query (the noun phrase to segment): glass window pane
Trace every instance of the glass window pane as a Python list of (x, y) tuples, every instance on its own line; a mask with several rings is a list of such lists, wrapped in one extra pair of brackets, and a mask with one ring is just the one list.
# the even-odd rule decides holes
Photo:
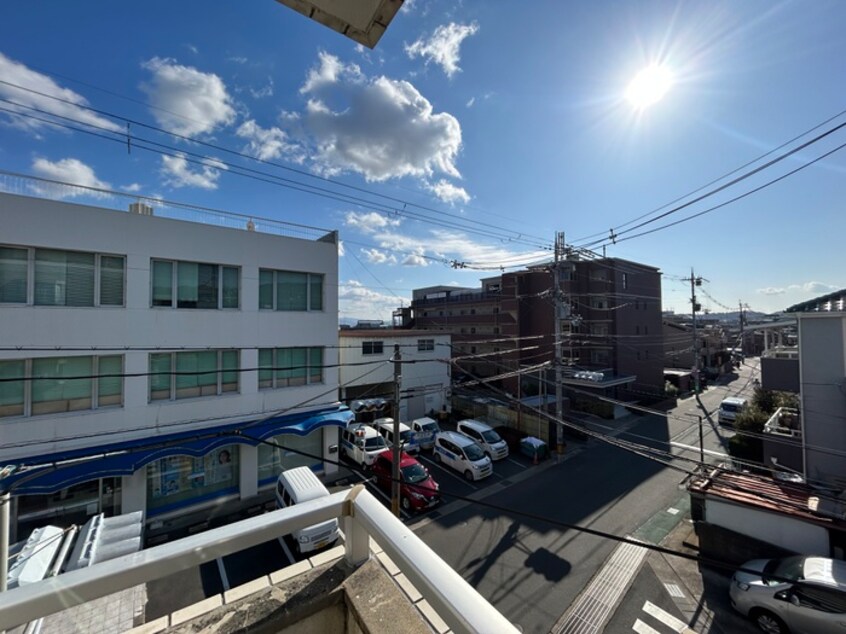
[(65, 253), (61, 251), (38, 249), (35, 254), (35, 289), (34, 304), (39, 305), (65, 305), (66, 287), (66, 268)]
[(309, 308), (312, 310), (323, 310), (323, 275), (310, 274), (309, 278), (310, 282), (310, 304)]
[(93, 369), (92, 356), (34, 359), (32, 363), (32, 415), (91, 409), (92, 378), (69, 379), (65, 377), (90, 377)]
[(280, 447), (263, 444), (258, 445), (258, 478), (259, 484), (267, 484), (275, 481), (281, 471), (301, 466), (313, 467), (318, 466), (322, 467), (322, 461), (319, 457), (323, 454), (322, 434), (319, 430), (304, 436), (299, 436), (292, 434), (279, 435), (269, 439)]
[(204, 309), (218, 309), (218, 291), (219, 287), (218, 270), (218, 264), (197, 264), (198, 275), (197, 280), (197, 307)]
[(273, 271), (265, 269), (260, 269), (259, 276), (259, 309), (273, 309)]
[(289, 311), (303, 311), (307, 310), (307, 274), (303, 273), (286, 272), (280, 271), (277, 274), (277, 309)]
[(323, 348), (318, 347), (309, 348), (309, 383), (319, 383), (323, 381)]
[(273, 349), (260, 349), (258, 358), (259, 368), (259, 388), (268, 388), (272, 387), (273, 381), (272, 373), (273, 361)]
[(291, 348), (291, 377), (289, 381), (289, 385), (303, 385), (306, 383), (307, 371), (307, 348)]
[[(23, 380), (20, 381), (0, 381), (0, 417), (24, 415), (24, 407), (25, 384)], [(0, 379), (23, 379), (25, 370), (25, 361), (21, 360), (15, 360), (13, 361), (0, 361)]]
[(239, 351), (224, 351), (222, 354), (222, 371), (221, 392), (238, 391), (239, 385), (239, 372), (237, 371), (239, 367)]
[(239, 482), (239, 448), (236, 444), (218, 448), (202, 457), (180, 456), (172, 456), (158, 460), (147, 466), (147, 509), (153, 514), (191, 504), (195, 498), (215, 493), (222, 494), (237, 490)]
[(152, 261), (152, 268), (153, 287), (152, 306), (172, 306), (172, 277), (173, 263), (166, 261)]
[(198, 264), (189, 262), (177, 262), (177, 308), (197, 308), (198, 298)]
[(124, 258), (115, 256), (100, 256), (100, 306), (122, 306), (124, 303)]
[(239, 308), (239, 285), (240, 269), (233, 267), (223, 267), (223, 290), (222, 297), (223, 303), (222, 308)]
[(95, 254), (89, 253), (67, 252), (66, 257), (66, 279), (67, 283), (66, 300), (66, 306), (94, 306), (95, 270)]
[[(98, 404), (99, 407), (110, 405), (121, 405), (123, 393), (123, 377), (117, 375), (122, 374), (123, 366), (123, 357), (119, 355), (112, 356), (100, 357), (98, 361)], [(103, 376), (105, 375), (115, 375), (113, 376)]]
[(162, 354), (150, 354), (150, 400), (166, 400), (171, 398), (171, 386), (172, 356), (169, 352)]
[(200, 395), (198, 380), (198, 357), (199, 353), (193, 352), (181, 352), (175, 354), (176, 360), (175, 375), (176, 399), (185, 398), (196, 397)]
[(28, 266), (26, 249), (0, 247), (0, 303), (27, 303), (27, 270)]
[(276, 383), (277, 387), (288, 386), (292, 373), (291, 367), (292, 363), (291, 348), (277, 348), (276, 351), (275, 367)]

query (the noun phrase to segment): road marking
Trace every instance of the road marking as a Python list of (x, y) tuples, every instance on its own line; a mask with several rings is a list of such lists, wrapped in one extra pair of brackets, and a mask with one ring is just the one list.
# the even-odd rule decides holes
[(222, 558), (217, 558), (216, 562), (223, 586), (224, 591), (227, 591), (231, 589), (227, 574), (225, 568)]
[(639, 634), (660, 634), (657, 630), (653, 628), (639, 619), (637, 619), (631, 629)]
[(518, 466), (522, 469), (526, 469), (526, 465), (516, 461), (509, 457), (505, 459)]
[[(699, 452), (701, 448), (672, 441), (669, 444), (674, 447), (675, 447), (689, 451), (694, 451)], [(705, 454), (722, 458), (729, 458), (728, 454), (727, 454), (713, 450), (705, 449), (703, 450), (704, 454)]]
[(667, 508), (667, 512), (672, 515), (676, 515), (680, 512), (679, 509), (672, 507), (668, 509)]
[(676, 584), (672, 583), (664, 583), (665, 588), (670, 596), (677, 598), (683, 598), (685, 597), (684, 593), (680, 587)]
[(680, 634), (696, 634), (693, 630), (688, 627), (686, 623), (675, 617), (649, 601), (645, 601), (643, 610), (669, 627), (674, 631)]
[(443, 472), (450, 476), (463, 482), (468, 486), (473, 489), (479, 491), (478, 487), (473, 484), (461, 475), (462, 476), (456, 475), (453, 470), (445, 465), (427, 459), (427, 463), (428, 462), (439, 469), (439, 471)]
[(284, 537), (277, 537), (278, 540), (285, 554), (288, 559), (290, 564), (296, 563), (296, 561), (293, 555), (285, 542)]

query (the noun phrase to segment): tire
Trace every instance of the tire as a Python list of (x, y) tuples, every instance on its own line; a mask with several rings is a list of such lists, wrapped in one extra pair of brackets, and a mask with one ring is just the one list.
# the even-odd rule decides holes
[(442, 459), (440, 454), (436, 452), (434, 454), (434, 461), (439, 464), (442, 462)]
[(789, 634), (789, 630), (781, 619), (767, 610), (760, 609), (751, 613), (752, 618), (759, 630), (767, 634)]
[(407, 512), (411, 512), (411, 505), (410, 501), (408, 497), (403, 496), (401, 499), (401, 505), (403, 509)]
[(473, 475), (471, 471), (467, 469), (464, 473), (465, 479), (470, 482), (474, 481), (473, 480)]

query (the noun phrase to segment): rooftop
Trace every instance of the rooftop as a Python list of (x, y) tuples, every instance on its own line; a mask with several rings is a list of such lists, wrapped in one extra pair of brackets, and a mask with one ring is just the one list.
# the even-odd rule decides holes
[(786, 309), (785, 312), (789, 313), (802, 312), (841, 312), (846, 311), (846, 289), (842, 289), (831, 293), (827, 294), (817, 298), (796, 304)]

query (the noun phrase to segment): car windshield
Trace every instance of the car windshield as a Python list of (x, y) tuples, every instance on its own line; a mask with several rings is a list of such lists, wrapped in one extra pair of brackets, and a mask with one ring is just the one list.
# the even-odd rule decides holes
[(737, 412), (739, 408), (738, 407), (737, 405), (733, 404), (723, 404), (722, 407), (723, 411), (730, 412)]
[(428, 479), (428, 475), (423, 466), (418, 463), (404, 467), (401, 469), (403, 481), (410, 484), (414, 484), (422, 482)]
[(491, 444), (497, 443), (501, 441), (501, 437), (493, 430), (489, 430), (487, 431), (483, 431), (482, 434), (483, 439), (488, 443)]
[(414, 438), (413, 433), (409, 430), (400, 432), (400, 436), (402, 443), (409, 443), (413, 442)]
[(774, 559), (769, 561), (765, 566), (763, 571), (762, 578), (768, 585), (774, 585), (786, 582), (784, 580), (795, 581), (803, 578), (803, 569), (804, 557), (800, 556), (795, 556), (782, 559)]
[(469, 460), (474, 461), (482, 459), (484, 457), (484, 453), (480, 447), (474, 443), (468, 445), (464, 447), (464, 452)]
[(421, 427), (423, 431), (436, 433), (440, 431), (438, 425), (434, 422), (427, 422), (429, 423), (422, 424)]
[(365, 444), (365, 449), (368, 450), (383, 448), (387, 447), (385, 439), (381, 436), (377, 436), (366, 439)]

